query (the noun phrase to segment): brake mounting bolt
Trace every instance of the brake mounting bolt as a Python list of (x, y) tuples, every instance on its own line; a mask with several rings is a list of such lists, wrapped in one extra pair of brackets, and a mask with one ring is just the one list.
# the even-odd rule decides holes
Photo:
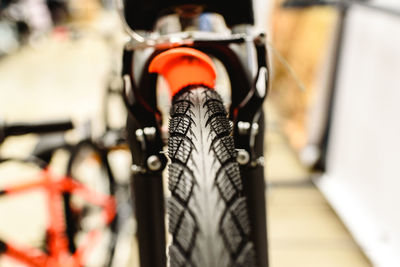
[(241, 165), (245, 165), (250, 161), (250, 157), (249, 153), (245, 150), (243, 149), (239, 149), (238, 151), (237, 158), (237, 162)]
[(136, 137), (139, 142), (143, 142), (144, 140), (144, 134), (142, 129), (137, 129), (135, 133)]
[(158, 156), (154, 155), (151, 155), (147, 160), (147, 164), (148, 168), (152, 171), (158, 171), (162, 166), (162, 164)]
[(145, 127), (143, 130), (144, 134), (149, 140), (153, 140), (156, 136), (156, 128), (154, 127)]
[(251, 127), (251, 124), (248, 122), (239, 121), (238, 124), (238, 130), (239, 134), (244, 135), (246, 135), (249, 131)]

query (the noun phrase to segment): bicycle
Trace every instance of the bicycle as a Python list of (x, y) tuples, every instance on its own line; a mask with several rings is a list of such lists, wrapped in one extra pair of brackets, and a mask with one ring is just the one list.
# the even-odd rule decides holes
[[(164, 197), (162, 172), (168, 164), (168, 187), (170, 191), (167, 208), (168, 226), (172, 239), (169, 249), (169, 266), (268, 266), (265, 211), (263, 151), (264, 116), (262, 105), (268, 92), (269, 72), (264, 34), (250, 35), (249, 31), (254, 21), (251, 1), (235, 1), (234, 5), (228, 1), (188, 1), (150, 2), (126, 0), (119, 3), (120, 13), (130, 38), (123, 50), (122, 78), (124, 82), (124, 100), (129, 112), (127, 120), (127, 139), (132, 155), (132, 189), (136, 214), (140, 261), (141, 266), (167, 266), (164, 212)], [(158, 75), (163, 76), (169, 86), (171, 102), (169, 128), (163, 123), (163, 114), (160, 110), (157, 89), (160, 83)], [(218, 61), (224, 66), (222, 70), (229, 78), (223, 80), (231, 85), (225, 87), (231, 96), (224, 102), (219, 94), (221, 88), (214, 89), (219, 77)], [(168, 142), (168, 160), (163, 149)]]
[[(102, 118), (105, 130), (101, 136), (92, 137), (91, 125), (89, 121), (75, 130), (81, 135), (73, 142), (65, 140), (63, 134), (50, 135), (42, 136), (31, 154), (49, 164), (53, 157), (57, 157), (55, 153), (61, 150), (66, 154), (65, 167), (65, 175), (97, 192), (107, 195), (113, 196), (116, 202), (116, 215), (111, 223), (104, 230), (104, 244), (101, 251), (96, 251), (97, 256), (95, 260), (90, 266), (120, 266), (130, 260), (127, 250), (120, 246), (132, 246), (131, 240), (123, 235), (132, 236), (134, 225), (131, 209), (132, 205), (129, 190), (129, 174), (119, 171), (128, 167), (129, 156), (124, 129), (112, 119), (118, 116), (109, 113), (119, 106), (115, 98), (121, 98), (119, 87), (115, 80), (111, 79), (104, 96)], [(91, 218), (95, 218), (99, 211), (95, 206), (82, 202), (78, 196), (65, 192), (63, 196), (65, 217), (69, 251), (72, 255), (83, 241), (81, 237), (86, 235), (93, 227), (90, 223)]]
[[(112, 195), (116, 201), (117, 212), (114, 220), (110, 223), (109, 228), (111, 234), (107, 248), (103, 254), (107, 254), (103, 266), (112, 266), (114, 261), (115, 254), (118, 253), (118, 241), (124, 233), (124, 229), (131, 218), (129, 194), (129, 181), (124, 177), (117, 175), (115, 167), (113, 168), (114, 163), (110, 157), (115, 153), (127, 151), (126, 142), (120, 132), (115, 130), (108, 130), (104, 135), (97, 139), (90, 138), (84, 139), (75, 145), (69, 150), (70, 154), (67, 165), (67, 175), (91, 188), (95, 188), (99, 191), (106, 194)], [(68, 226), (68, 237), (70, 241), (70, 252), (76, 251), (76, 240), (82, 230), (80, 214), (84, 213), (84, 216), (90, 216), (90, 213), (95, 213), (98, 211), (87, 209), (85, 206), (80, 208), (77, 214), (75, 206), (79, 206), (79, 200), (68, 194), (65, 197), (65, 207)]]
[[(65, 193), (79, 196), (86, 201), (101, 208), (101, 219), (104, 227), (112, 223), (115, 216), (115, 201), (113, 197), (105, 194), (102, 194), (90, 189), (81, 183), (66, 176), (59, 176), (52, 172), (48, 167), (48, 162), (38, 157), (32, 155), (26, 158), (0, 158), (0, 163), (4, 163), (12, 161), (20, 162), (26, 164), (32, 164), (40, 169), (37, 179), (32, 182), (28, 182), (4, 188), (0, 192), (0, 197), (3, 197), (38, 189), (42, 189), (46, 194), (48, 201), (46, 202), (49, 215), (49, 222), (46, 230), (45, 247), (45, 251), (40, 250), (32, 247), (25, 247), (15, 244), (11, 241), (7, 241), (0, 240), (0, 254), (4, 254), (13, 258), (30, 266), (46, 266), (50, 267), (65, 266), (83, 266), (86, 261), (87, 252), (93, 248), (101, 233), (100, 229), (92, 229), (86, 234), (84, 242), (80, 243), (71, 254), (69, 247), (71, 243), (67, 236), (69, 219), (65, 218), (63, 208), (65, 203), (63, 203), (63, 197)], [(0, 127), (0, 144), (9, 136), (23, 135), (30, 133), (49, 133), (68, 130), (72, 128), (72, 124), (69, 120), (68, 121), (55, 122), (32, 124), (22, 123), (10, 124), (5, 124)], [(50, 154), (42, 150), (44, 158), (48, 159), (47, 155)]]

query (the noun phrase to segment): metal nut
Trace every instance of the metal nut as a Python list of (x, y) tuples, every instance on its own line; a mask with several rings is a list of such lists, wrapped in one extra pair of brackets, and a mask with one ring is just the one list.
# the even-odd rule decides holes
[(237, 158), (237, 162), (241, 165), (245, 165), (250, 161), (250, 157), (249, 153), (245, 150), (243, 149), (239, 149), (238, 152)]
[(142, 167), (134, 164), (131, 166), (131, 170), (132, 174), (144, 173), (145, 171)]
[(248, 122), (239, 121), (238, 124), (238, 130), (239, 134), (244, 135), (248, 133), (251, 127), (251, 124)]
[(136, 137), (139, 142), (143, 142), (144, 140), (144, 133), (142, 129), (137, 129), (135, 133)]
[(148, 168), (152, 171), (159, 171), (162, 166), (162, 164), (158, 156), (154, 155), (151, 155), (147, 160), (147, 164)]
[(145, 136), (150, 140), (154, 139), (156, 135), (156, 128), (154, 127), (145, 127), (143, 130)]

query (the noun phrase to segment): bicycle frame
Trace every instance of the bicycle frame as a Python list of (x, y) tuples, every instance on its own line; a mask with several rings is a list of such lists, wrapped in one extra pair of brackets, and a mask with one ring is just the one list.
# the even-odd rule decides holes
[[(240, 164), (245, 193), (248, 201), (250, 222), (255, 230), (251, 236), (255, 246), (258, 257), (258, 266), (263, 267), (267, 266), (266, 230), (264, 185), (263, 150), (263, 135), (264, 129), (262, 105), (267, 95), (269, 80), (269, 68), (267, 62), (267, 53), (263, 34), (252, 36), (244, 32), (226, 35), (210, 32), (184, 32), (145, 38), (138, 38), (136, 32), (126, 45), (123, 54), (123, 65), (122, 74), (124, 82), (124, 91), (123, 96), (129, 112), (127, 122), (127, 135), (133, 160), (132, 171), (134, 204), (137, 222), (140, 260), (142, 267), (161, 267), (166, 266), (164, 208), (164, 200), (162, 176), (167, 160), (163, 152), (165, 134), (162, 130), (162, 117), (157, 105), (157, 74), (149, 73), (148, 68), (153, 59), (161, 53), (171, 48), (182, 47), (190, 47), (217, 59), (223, 63), (230, 79), (231, 89), (231, 95), (230, 118), (234, 125), (233, 135), (238, 153), (238, 160)], [(238, 31), (239, 27), (232, 31)], [(131, 29), (128, 33), (133, 34)]]
[(47, 246), (47, 253), (31, 247), (25, 247), (0, 240), (0, 254), (4, 254), (28, 265), (34, 267), (80, 267), (84, 265), (84, 256), (94, 245), (100, 234), (99, 230), (93, 230), (88, 233), (85, 241), (82, 245), (78, 247), (74, 254), (70, 254), (68, 246), (68, 239), (66, 235), (66, 228), (63, 209), (63, 200), (62, 196), (65, 192), (78, 195), (86, 201), (102, 208), (102, 216), (105, 225), (110, 224), (115, 216), (115, 202), (113, 197), (103, 195), (88, 189), (88, 188), (68, 177), (59, 177), (52, 173), (49, 169), (45, 168), (40, 173), (41, 179), (37, 181), (23, 184), (3, 189), (0, 192), (0, 197), (18, 194), (33, 190), (41, 189), (45, 191), (47, 196), (47, 208), (49, 215), (49, 222), (46, 230)]

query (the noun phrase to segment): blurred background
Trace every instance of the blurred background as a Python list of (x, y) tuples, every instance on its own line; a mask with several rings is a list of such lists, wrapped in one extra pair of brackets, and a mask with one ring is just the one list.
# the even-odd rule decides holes
[[(400, 2), (395, 0), (337, 0), (255, 0), (256, 28), (267, 32), (269, 55), (272, 68), (272, 86), (265, 108), (267, 113), (266, 162), (268, 229), (271, 267), (301, 266), (308, 267), (367, 266), (392, 267), (400, 265), (400, 174), (397, 161), (400, 147), (400, 105), (396, 104), (400, 96)], [(126, 38), (112, 0), (0, 0), (0, 118), (8, 122), (71, 118), (77, 126), (91, 121), (91, 136), (101, 136), (105, 129), (104, 116), (105, 97), (109, 87), (117, 87), (122, 48)], [(43, 197), (38, 193), (0, 198), (0, 238), (38, 247), (43, 241), (43, 232), (47, 221)], [(24, 156), (35, 148), (39, 139), (34, 134), (22, 137), (9, 138), (0, 148), (1, 156)], [(131, 237), (135, 227), (133, 222), (126, 233), (120, 261), (112, 266), (137, 266), (136, 246)], [(0, 166), (0, 188), (23, 181), (29, 176), (22, 167)], [(125, 113), (119, 100), (110, 102), (113, 127), (123, 127)], [(52, 164), (62, 173), (65, 165), (65, 156), (61, 153)], [(24, 266), (5, 257), (0, 257), (0, 266)], [(124, 165), (129, 167), (129, 153), (113, 156)], [(73, 143), (78, 133), (69, 133), (66, 138)], [(121, 180), (128, 180), (128, 174), (121, 173)]]

